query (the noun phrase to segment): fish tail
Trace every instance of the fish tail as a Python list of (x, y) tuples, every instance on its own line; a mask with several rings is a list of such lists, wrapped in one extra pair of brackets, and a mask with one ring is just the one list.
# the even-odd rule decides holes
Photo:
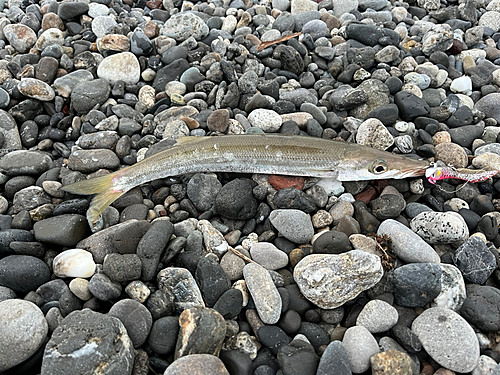
[(116, 187), (113, 180), (118, 176), (117, 172), (90, 179), (77, 182), (63, 187), (62, 190), (73, 194), (84, 195), (96, 194), (91, 201), (90, 206), (87, 212), (87, 219), (91, 225), (95, 225), (99, 219), (99, 217), (106, 208), (113, 202), (125, 193), (127, 192), (127, 189), (123, 189)]

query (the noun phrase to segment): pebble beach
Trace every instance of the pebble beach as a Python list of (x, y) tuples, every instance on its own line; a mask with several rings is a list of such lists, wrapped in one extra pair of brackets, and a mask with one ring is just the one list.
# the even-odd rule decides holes
[(450, 167), (500, 171), (500, 0), (252, 0), (212, 0), (198, 3), (178, 0), (0, 0), (0, 374), (11, 375), (348, 375), (352, 374), (393, 375), (500, 375), (500, 174), (476, 183), (448, 179), (432, 184), (425, 178), (342, 182), (326, 179), (243, 173), (199, 173), (156, 180), (133, 188), (105, 210), (98, 226), (89, 226), (86, 215), (92, 197), (69, 194), (61, 187), (119, 170), (175, 145), (180, 138), (273, 133), (317, 137), (352, 142)]

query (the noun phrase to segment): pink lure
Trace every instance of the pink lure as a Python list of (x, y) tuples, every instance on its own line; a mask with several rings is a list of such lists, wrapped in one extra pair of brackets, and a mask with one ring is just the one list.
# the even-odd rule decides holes
[(450, 167), (431, 167), (426, 170), (425, 176), (431, 184), (435, 184), (437, 181), (445, 179), (458, 179), (463, 180), (474, 183), (486, 180), (491, 177), (495, 176), (499, 172), (495, 170), (484, 171), (486, 170), (457, 169)]

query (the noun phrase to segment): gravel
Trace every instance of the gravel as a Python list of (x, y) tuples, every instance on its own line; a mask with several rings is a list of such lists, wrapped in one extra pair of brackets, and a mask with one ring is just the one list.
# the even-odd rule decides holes
[(171, 177), (140, 184), (108, 207), (97, 226), (90, 228), (85, 217), (92, 197), (71, 195), (60, 189), (69, 184), (122, 169), (189, 137), (216, 136), (273, 133), (340, 139), (461, 168), (500, 170), (499, 112), (500, 56), (500, 3), (467, 1), (301, 0), (198, 2), (120, 0), (91, 2), (25, 2), (8, 0), (0, 5), (0, 347), (16, 349), (0, 354), (0, 373), (59, 373), (182, 374), (320, 374), (383, 373), (385, 367), (396, 373), (485, 373), (498, 367), (499, 355), (491, 334), (500, 330), (499, 303), (499, 175), (477, 184), (443, 180), (432, 186), (424, 177), (338, 183), (309, 177), (237, 173), (203, 173)]

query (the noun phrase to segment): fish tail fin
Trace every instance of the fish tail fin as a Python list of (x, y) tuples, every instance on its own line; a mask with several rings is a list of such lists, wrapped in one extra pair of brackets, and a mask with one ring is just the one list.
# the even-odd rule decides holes
[(114, 186), (113, 179), (117, 176), (116, 172), (110, 174), (90, 179), (77, 182), (63, 187), (62, 190), (73, 194), (84, 195), (96, 194), (91, 201), (90, 206), (87, 212), (87, 219), (92, 228), (97, 223), (102, 212), (113, 202), (125, 193), (127, 192), (127, 190), (118, 188)]

